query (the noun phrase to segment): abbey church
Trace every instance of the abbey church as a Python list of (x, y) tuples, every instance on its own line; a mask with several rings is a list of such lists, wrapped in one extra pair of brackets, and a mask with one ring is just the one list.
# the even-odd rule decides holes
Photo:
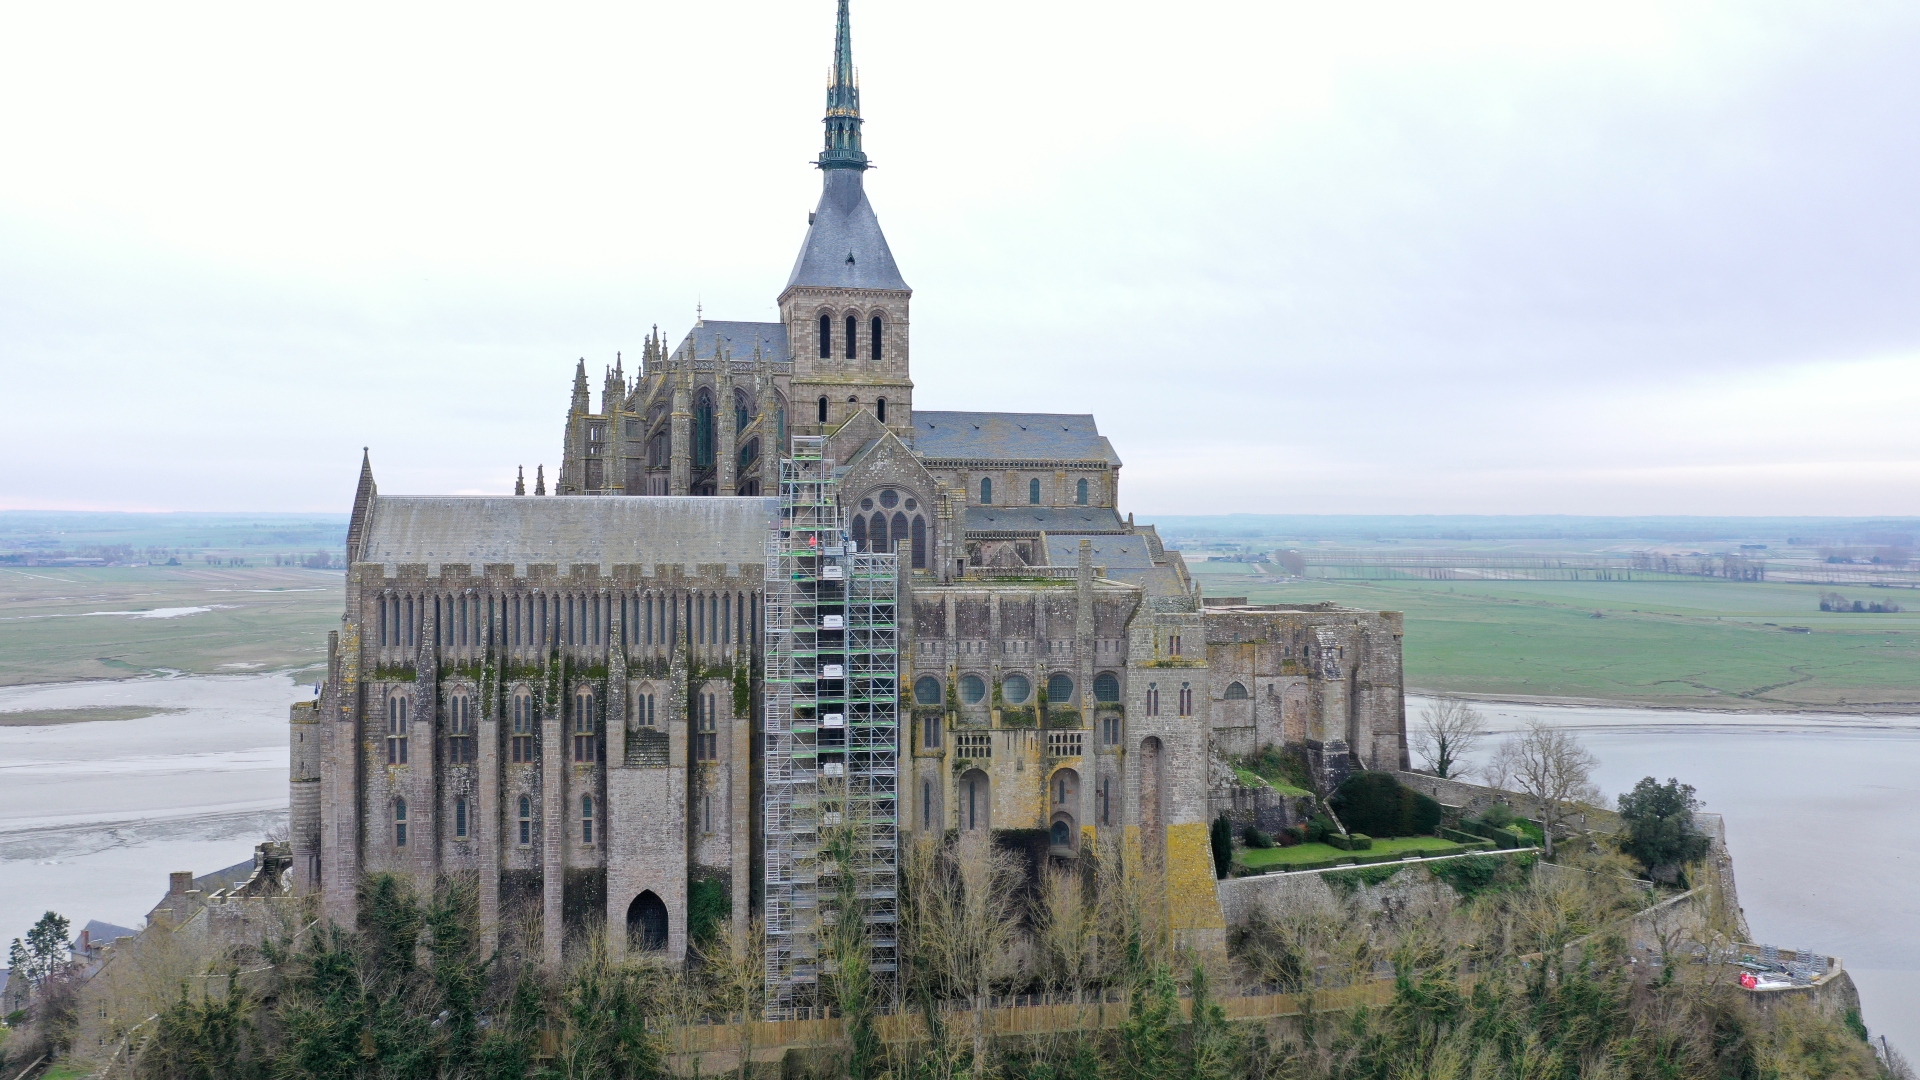
[(822, 847), (833, 830), (852, 830), (876, 973), (890, 972), (897, 851), (916, 839), (984, 829), (1044, 860), (1078, 860), (1107, 838), (1163, 881), (1169, 926), (1200, 941), (1223, 935), (1206, 829), (1232, 776), (1226, 760), (1271, 745), (1297, 745), (1332, 783), (1350, 770), (1407, 766), (1399, 615), (1326, 606), (1276, 606), (1203, 595), (1179, 555), (1120, 508), (1120, 458), (1089, 414), (937, 411), (915, 402), (909, 289), (869, 200), (847, 0), (840, 0), (819, 167), (823, 191), (778, 299), (779, 323), (698, 319), (679, 341), (650, 333), (635, 371), (606, 370), (596, 405), (583, 360), (575, 370), (553, 490), (488, 499), (381, 496), (364, 461), (349, 528), (346, 605), (319, 700), (294, 706), (290, 728), (295, 882), (345, 921), (364, 873), (475, 876), (488, 935), (555, 962), (586, 935), (604, 933), (611, 952), (686, 956), (703, 912), (766, 923), (770, 1016), (808, 1007), (820, 973)]

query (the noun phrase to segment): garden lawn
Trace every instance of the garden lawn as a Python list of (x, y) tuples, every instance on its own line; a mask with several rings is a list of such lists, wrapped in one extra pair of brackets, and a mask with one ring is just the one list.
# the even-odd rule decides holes
[(1375, 838), (1372, 848), (1359, 852), (1350, 852), (1322, 843), (1305, 843), (1285, 848), (1278, 847), (1265, 849), (1247, 848), (1237, 852), (1237, 860), (1250, 869), (1289, 867), (1353, 859), (1357, 856), (1410, 855), (1434, 856), (1456, 854), (1466, 850), (1463, 845), (1437, 837)]

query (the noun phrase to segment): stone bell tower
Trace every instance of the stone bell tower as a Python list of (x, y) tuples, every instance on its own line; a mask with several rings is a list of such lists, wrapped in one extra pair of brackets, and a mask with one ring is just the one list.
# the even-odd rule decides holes
[(912, 439), (912, 384), (909, 374), (909, 288), (899, 272), (863, 186), (864, 173), (870, 166), (862, 147), (857, 79), (851, 56), (848, 1), (839, 0), (834, 66), (828, 89), (824, 147), (816, 163), (823, 175), (823, 192), (779, 304), (794, 358), (791, 403), (794, 430), (801, 433), (829, 433), (864, 409), (906, 440)]

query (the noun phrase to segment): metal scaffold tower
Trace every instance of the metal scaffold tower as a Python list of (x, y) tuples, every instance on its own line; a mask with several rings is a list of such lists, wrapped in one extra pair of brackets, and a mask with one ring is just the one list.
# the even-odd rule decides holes
[(833, 463), (826, 460), (821, 436), (795, 436), (790, 457), (781, 461), (780, 514), (768, 538), (766, 591), (765, 772), (767, 1018), (778, 1020), (813, 1015), (831, 1005), (822, 985), (834, 975), (834, 931), (844, 897), (853, 896), (865, 931), (865, 956), (878, 1006), (888, 1008), (897, 996), (898, 788), (898, 672), (897, 557), (853, 550), (834, 499)]

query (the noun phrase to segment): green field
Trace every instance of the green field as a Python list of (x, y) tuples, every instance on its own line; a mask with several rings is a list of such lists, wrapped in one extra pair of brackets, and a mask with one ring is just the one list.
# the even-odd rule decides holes
[(1320, 842), (1302, 843), (1290, 847), (1248, 848), (1235, 853), (1242, 865), (1253, 869), (1318, 863), (1358, 855), (1374, 856), (1411, 853), (1428, 856), (1456, 854), (1466, 849), (1461, 845), (1447, 840), (1430, 837), (1374, 838), (1371, 848), (1358, 852), (1351, 852)]
[[(128, 677), (167, 671), (208, 674), (271, 670), (315, 671), (324, 662), (327, 631), (337, 628), (344, 594), (341, 572), (268, 567), (234, 568), (148, 566), (119, 568), (0, 567), (0, 685)], [(167, 618), (141, 616), (140, 612), (208, 608)]]
[[(1272, 584), (1255, 582), (1246, 564), (1192, 563), (1209, 596), (1245, 595), (1255, 603), (1335, 602), (1351, 607), (1404, 611), (1406, 682), (1412, 692), (1750, 710), (1912, 711), (1920, 708), (1920, 609), (1894, 614), (1829, 614), (1817, 610), (1821, 586), (1693, 578), (1623, 581), (1300, 581)], [(1900, 601), (1913, 597), (1909, 590), (1886, 590)]]

